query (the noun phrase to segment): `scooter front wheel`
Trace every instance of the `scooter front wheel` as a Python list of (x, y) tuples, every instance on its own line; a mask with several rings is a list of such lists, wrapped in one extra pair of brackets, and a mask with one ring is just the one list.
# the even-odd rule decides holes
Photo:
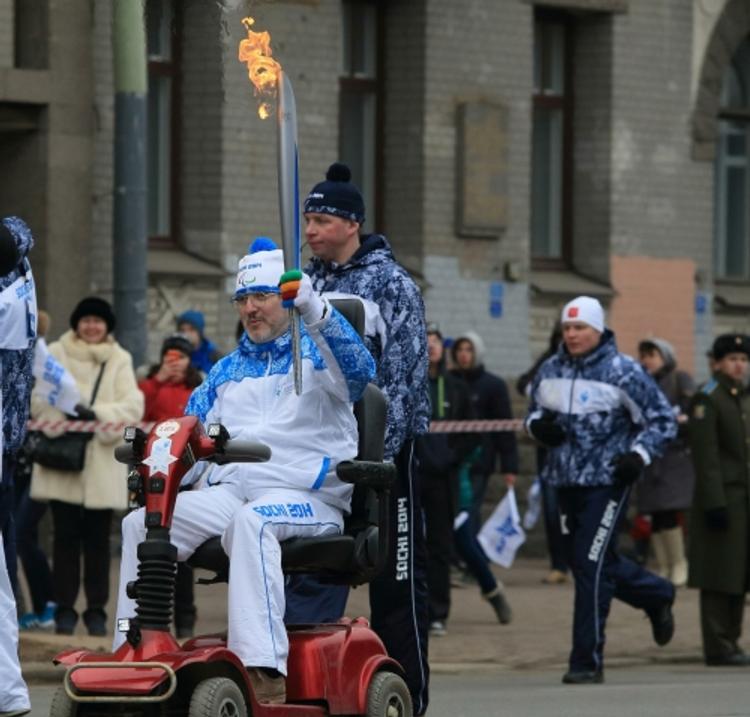
[(233, 680), (225, 677), (215, 677), (201, 681), (193, 692), (190, 702), (188, 717), (247, 717), (247, 709), (242, 691)]
[(77, 705), (68, 695), (65, 690), (64, 686), (60, 686), (54, 693), (49, 712), (50, 717), (76, 717), (78, 710)]
[(404, 680), (397, 674), (388, 671), (375, 673), (368, 688), (366, 717), (412, 717), (413, 712), (410, 693)]

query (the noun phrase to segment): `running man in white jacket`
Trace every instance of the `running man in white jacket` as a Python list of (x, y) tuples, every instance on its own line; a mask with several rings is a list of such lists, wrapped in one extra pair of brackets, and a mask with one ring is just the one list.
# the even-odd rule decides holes
[[(375, 363), (358, 335), (328, 301), (314, 293), (309, 278), (298, 273), (300, 281), (289, 281), (286, 274), (282, 286), (287, 305), (293, 303), (302, 316), (303, 393), (295, 394), (288, 312), (282, 302), (279, 285), (283, 269), (283, 254), (269, 238), (254, 241), (249, 254), (240, 261), (234, 298), (245, 332), (236, 350), (215, 364), (204, 383), (193, 392), (185, 413), (198, 416), (203, 423), (222, 423), (232, 439), (250, 439), (268, 444), (273, 454), (267, 463), (213, 466), (202, 489), (178, 494), (170, 538), (183, 562), (207, 539), (218, 534), (231, 562), (228, 602), (228, 645), (247, 667), (260, 701), (284, 702), (288, 641), (283, 620), (285, 606), (280, 541), (297, 536), (311, 537), (342, 532), (344, 514), (349, 510), (352, 488), (336, 477), (336, 464), (357, 456), (358, 434), (352, 406), (375, 375)], [(123, 544), (117, 618), (129, 618), (135, 614), (135, 604), (124, 592), (128, 582), (137, 578), (137, 545), (146, 537), (142, 509), (130, 513), (123, 522)], [(115, 649), (124, 641), (124, 634), (115, 634)]]

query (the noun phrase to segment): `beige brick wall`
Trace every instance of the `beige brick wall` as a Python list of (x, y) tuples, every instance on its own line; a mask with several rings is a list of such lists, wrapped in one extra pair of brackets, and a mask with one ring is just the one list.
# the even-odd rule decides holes
[(611, 276), (616, 295), (612, 303), (607, 322), (616, 333), (619, 349), (623, 352), (637, 357), (638, 341), (651, 335), (668, 340), (674, 346), (679, 365), (690, 373), (695, 369), (694, 334), (695, 262), (689, 259), (663, 259), (641, 256), (612, 256), (611, 261)]

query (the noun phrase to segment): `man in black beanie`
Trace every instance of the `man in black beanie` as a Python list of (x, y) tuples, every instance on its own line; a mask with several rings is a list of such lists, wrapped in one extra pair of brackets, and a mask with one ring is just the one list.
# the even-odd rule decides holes
[[(428, 431), (430, 408), (427, 374), (428, 365), (424, 308), (420, 290), (404, 268), (396, 262), (387, 239), (381, 234), (359, 235), (365, 219), (365, 204), (347, 166), (336, 162), (328, 170), (325, 181), (318, 183), (305, 199), (306, 240), (314, 256), (305, 269), (318, 292), (340, 295), (354, 295), (364, 300), (366, 315), (366, 344), (377, 363), (377, 383), (388, 399), (385, 458), (394, 462), (398, 469), (397, 481), (391, 493), (391, 549), (388, 563), (382, 573), (370, 584), (371, 623), (390, 654), (403, 665), (416, 716), (427, 709), (429, 669), (427, 660), (428, 598), (424, 528), (418, 482), (415, 478), (414, 439)], [(348, 590), (320, 584), (308, 577), (293, 579), (287, 594), (287, 622), (336, 619), (343, 614)]]

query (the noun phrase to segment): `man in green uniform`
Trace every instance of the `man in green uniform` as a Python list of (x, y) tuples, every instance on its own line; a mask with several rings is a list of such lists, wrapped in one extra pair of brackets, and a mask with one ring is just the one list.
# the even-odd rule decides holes
[(693, 400), (690, 413), (689, 436), (696, 476), (695, 490), (690, 527), (689, 566), (689, 586), (700, 589), (700, 608), (704, 655), (707, 666), (750, 666), (750, 657), (740, 649), (737, 642), (741, 633), (745, 596), (750, 578), (750, 395), (744, 389), (750, 355), (750, 339), (745, 335), (725, 334), (716, 339), (713, 346), (714, 374)]

